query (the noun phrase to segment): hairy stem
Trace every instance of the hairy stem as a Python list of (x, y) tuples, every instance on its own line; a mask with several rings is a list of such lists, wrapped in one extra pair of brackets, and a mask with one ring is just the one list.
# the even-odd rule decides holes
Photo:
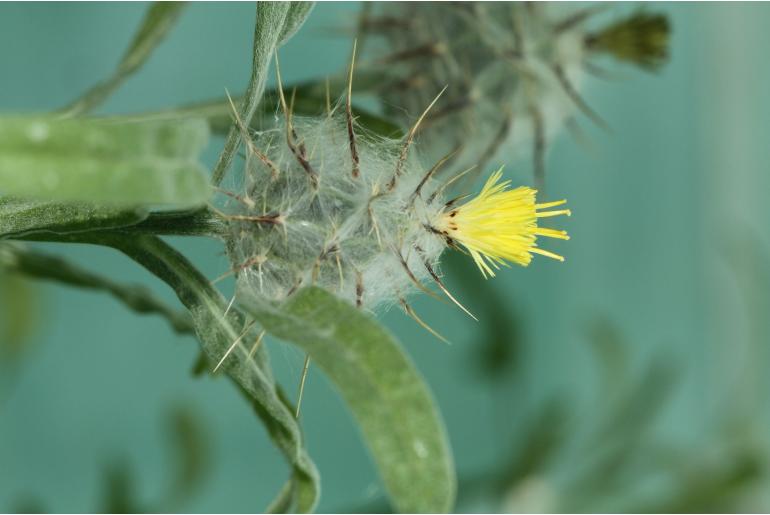
[(227, 222), (208, 208), (192, 211), (181, 211), (152, 213), (148, 218), (136, 225), (121, 228), (119, 232), (175, 236), (205, 236), (223, 239), (228, 230)]

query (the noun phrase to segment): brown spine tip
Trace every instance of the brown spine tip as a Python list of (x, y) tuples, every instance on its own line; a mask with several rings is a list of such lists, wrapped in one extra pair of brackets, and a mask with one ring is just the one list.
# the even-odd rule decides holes
[(411, 306), (407, 302), (403, 297), (399, 297), (399, 302), (401, 305), (404, 312), (414, 320), (422, 327), (429, 332), (438, 339), (448, 344), (450, 343), (447, 339), (431, 327), (420, 317), (417, 314)]
[(364, 286), (363, 281), (363, 277), (360, 272), (356, 272), (356, 307), (360, 309), (363, 305)]
[(346, 117), (348, 134), (352, 165), (352, 175), (354, 178), (358, 178), (360, 174), (359, 163), (359, 157), (356, 145), (356, 140), (353, 123), (352, 104), (352, 86), (354, 66), (355, 61), (357, 40), (354, 40), (351, 62), (349, 71), (346, 104)]
[(449, 160), (460, 150), (460, 146), (451, 151), (434, 164), (423, 177), (413, 193), (411, 197), (412, 203), (419, 196), (421, 196), (422, 189), (427, 181)]
[(286, 295), (287, 299), (289, 297), (297, 291), (301, 285), (303, 281), (301, 277), (299, 277), (296, 282), (289, 290)]
[(440, 278), (428, 261), (422, 251), (419, 247), (415, 247), (416, 249), (422, 256), (423, 263), (426, 269), (442, 292), (464, 312), (476, 321), (479, 320), (454, 297), (444, 285)]
[(295, 145), (294, 139), (298, 139), (296, 132), (292, 125), (292, 113), (288, 106), (287, 106), (282, 84), (278, 59), (276, 53), (276, 74), (280, 103), (284, 112), (286, 124), (286, 139), (287, 145), (294, 156), (301, 166), (309, 176), (312, 185), (314, 189), (318, 190), (318, 175), (307, 159), (304, 144), (300, 142), (299, 146)]
[(285, 216), (279, 213), (270, 213), (263, 215), (224, 215), (225, 218), (229, 220), (251, 222), (260, 224), (277, 225), (281, 225), (285, 222), (286, 218)]
[(395, 187), (396, 183), (402, 172), (407, 158), (409, 149), (422, 122), (428, 113), (446, 90), (448, 86), (445, 86), (427, 107), (412, 127), (406, 137), (399, 156), (393, 176), (387, 185), (388, 191), (392, 191)]

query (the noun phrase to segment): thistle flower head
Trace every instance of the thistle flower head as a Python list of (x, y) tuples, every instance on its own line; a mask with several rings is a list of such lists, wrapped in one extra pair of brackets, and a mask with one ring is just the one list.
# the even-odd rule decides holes
[(410, 120), (426, 106), (435, 90), (449, 83), (449, 88), (426, 119), (421, 136), (423, 152), (433, 161), (456, 148), (460, 149), (445, 172), (457, 172), (477, 163), (481, 170), (486, 162), (501, 161), (503, 150), (507, 161), (512, 156), (529, 156), (529, 150), (541, 154), (564, 121), (574, 114), (576, 96), (582, 81), (586, 52), (582, 43), (585, 32), (583, 24), (570, 21), (578, 10), (555, 3), (527, 5), (515, 2), (392, 2), (382, 4), (365, 26), (370, 32), (385, 37), (384, 54), (379, 61), (387, 65), (385, 74), (393, 78), (383, 81), (382, 88), (386, 111), (393, 117)]
[(596, 57), (605, 53), (652, 71), (666, 61), (668, 42), (668, 22), (665, 15), (638, 13), (602, 29), (594, 30), (595, 15), (606, 10), (609, 3), (576, 7), (571, 2), (381, 2), (362, 18), (360, 33), (381, 36), (380, 45), (370, 45), (382, 74), (377, 87), (384, 101), (383, 108), (394, 118), (412, 120), (427, 104), (436, 90), (448, 84), (449, 88), (425, 120), (421, 137), (422, 153), (433, 161), (455, 149), (459, 150), (443, 173), (456, 173), (478, 163), (479, 171), (488, 163), (532, 158), (536, 184), (543, 182), (546, 152), (560, 129), (565, 126), (578, 136), (576, 116), (579, 112), (602, 128), (607, 125), (584, 97), (582, 84), (586, 71), (601, 75), (602, 69), (592, 61)]
[(451, 241), (461, 244), (470, 254), (484, 276), (495, 276), (494, 270), (511, 262), (524, 266), (529, 264), (533, 254), (540, 254), (563, 262), (563, 257), (537, 247), (537, 236), (543, 236), (561, 239), (570, 239), (565, 231), (539, 227), (538, 218), (572, 214), (569, 209), (545, 210), (564, 204), (565, 200), (541, 204), (536, 203), (536, 190), (526, 187), (509, 189), (510, 181), (501, 181), (502, 168), (490, 176), (479, 195), (458, 207), (449, 208), (440, 214), (435, 229)]

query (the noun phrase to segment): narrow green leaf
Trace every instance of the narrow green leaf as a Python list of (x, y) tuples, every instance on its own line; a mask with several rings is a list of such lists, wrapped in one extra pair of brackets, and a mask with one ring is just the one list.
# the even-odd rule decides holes
[(45, 200), (85, 202), (122, 206), (155, 205), (190, 207), (204, 204), (211, 194), (203, 165), (196, 161), (208, 138), (208, 127), (202, 119), (168, 122), (121, 123), (91, 119), (61, 119), (38, 117), (0, 118), (0, 194)]
[(213, 472), (211, 442), (202, 418), (195, 410), (183, 405), (174, 405), (167, 415), (168, 433), (167, 440), (172, 452), (171, 473), (169, 489), (153, 511), (157, 513), (173, 513), (182, 511), (187, 502), (197, 494), (205, 486), (207, 479)]
[[(9, 273), (0, 266), (0, 371), (6, 372), (2, 362), (11, 364), (21, 357), (29, 345), (31, 337), (42, 324), (41, 299), (38, 291), (31, 282), (17, 274)], [(0, 391), (4, 390), (3, 385), (5, 381), (0, 379)], [(4, 397), (0, 393), (0, 399)]]
[(629, 368), (630, 362), (629, 351), (632, 347), (625, 339), (617, 324), (610, 317), (598, 315), (589, 320), (585, 328), (586, 335), (589, 343), (593, 350), (593, 354), (598, 366), (600, 385), (598, 390), (608, 401), (623, 390), (630, 375)]
[(139, 500), (139, 495), (137, 491), (137, 484), (136, 475), (131, 465), (124, 456), (110, 458), (112, 459), (103, 465), (99, 477), (102, 483), (101, 501), (97, 512), (118, 514), (139, 513), (146, 512)]
[[(232, 110), (228, 98), (213, 100), (185, 105), (160, 111), (144, 113), (129, 118), (138, 121), (161, 120), (181, 120), (191, 118), (202, 118), (207, 120), (213, 134), (227, 134), (233, 122)], [(398, 139), (404, 136), (404, 130), (388, 118), (361, 107), (353, 106), (352, 111), (357, 123), (369, 131), (379, 136)], [(293, 112), (295, 115), (316, 116), (325, 114), (325, 92), (320, 97), (316, 88), (305, 90), (303, 85), (295, 87), (290, 85), (284, 88), (296, 91), (296, 95)], [(276, 98), (277, 90), (270, 90), (265, 92), (265, 100), (260, 104), (260, 108), (252, 120), (251, 126), (256, 129), (262, 129), (274, 119), (277, 103), (266, 100)], [(242, 101), (242, 97), (234, 97), (233, 101), (237, 104)], [(336, 97), (331, 97), (334, 102)]]
[[(233, 115), (230, 103), (226, 97), (202, 102), (198, 102), (153, 112), (142, 113), (127, 118), (138, 121), (161, 120), (176, 120), (192, 118), (206, 119), (212, 132), (216, 134), (227, 134), (233, 124)], [(297, 115), (315, 116), (326, 114), (327, 90), (327, 82), (314, 80), (296, 84), (284, 85), (285, 91), (292, 91), (294, 96), (293, 113)], [(405, 135), (403, 128), (388, 118), (354, 104), (352, 110), (357, 123), (376, 135), (398, 139)], [(262, 129), (273, 121), (278, 101), (278, 89), (266, 89), (251, 124), (254, 129)], [(377, 90), (386, 78), (381, 70), (367, 70), (356, 73), (354, 81), (354, 101), (358, 93), (371, 93)], [(333, 77), (328, 84), (329, 100), (334, 105), (339, 101), (347, 86), (347, 77)], [(245, 101), (243, 95), (233, 96), (233, 101), (237, 106)]]
[(392, 336), (372, 318), (322, 289), (311, 287), (300, 290), (279, 308), (255, 298), (242, 307), (250, 313), (272, 334), (303, 349), (334, 382), (359, 424), (395, 507), (401, 512), (427, 512), (442, 513), (452, 510), (456, 483), (451, 454), (445, 430), (431, 395), (418, 372)]
[[(171, 287), (192, 316), (193, 324), (204, 351), (211, 362), (218, 362), (228, 349), (244, 332), (245, 320), (238, 310), (232, 309), (225, 315), (228, 303), (203, 275), (183, 256), (156, 236), (139, 234), (129, 237), (119, 232), (106, 231), (54, 236), (45, 240), (75, 243), (87, 243), (111, 247), (121, 251)], [(262, 345), (252, 359), (248, 355), (249, 349), (242, 345), (235, 348), (230, 359), (224, 361), (222, 368), (234, 381), (251, 402), (276, 445), (283, 453), (293, 469), (292, 485), (294, 496), (291, 512), (310, 512), (315, 508), (320, 491), (319, 477), (315, 466), (303, 445), (299, 426), (287, 403), (283, 400), (272, 376), (266, 347)]]
[(182, 2), (154, 2), (147, 11), (137, 31), (112, 76), (90, 89), (80, 98), (65, 108), (64, 113), (68, 116), (78, 116), (89, 112), (104, 102), (125, 80), (139, 69), (174, 26), (186, 4)]
[[(299, 29), (310, 10), (306, 2), (263, 2), (257, 2), (253, 50), (252, 74), (238, 114), (244, 125), (249, 126), (258, 106), (263, 94), (271, 61), (277, 48)], [(227, 172), (240, 143), (240, 133), (235, 125), (231, 124), (223, 150), (215, 167), (212, 179), (213, 185), (219, 185)]]
[(285, 18), (282, 30), (278, 39), (278, 45), (282, 45), (287, 41), (299, 30), (314, 7), (316, 2), (310, 1), (291, 1), (288, 11)]
[(515, 437), (516, 445), (513, 455), (505, 465), (503, 470), (493, 483), (497, 488), (495, 495), (502, 496), (528, 477), (535, 477), (542, 473), (551, 460), (560, 452), (568, 441), (570, 422), (573, 415), (569, 410), (569, 404), (561, 398), (552, 398), (533, 409), (531, 414), (524, 419), (519, 428)]
[(109, 278), (84, 269), (62, 258), (35, 251), (19, 244), (7, 242), (0, 244), (0, 269), (36, 279), (52, 281), (76, 287), (107, 292), (136, 312), (146, 314), (157, 314), (165, 318), (177, 333), (193, 333), (194, 329), (189, 315), (185, 312), (180, 312), (168, 306), (147, 289), (140, 286), (121, 284)]
[(266, 510), (266, 513), (272, 514), (275, 513), (289, 513), (291, 510), (291, 506), (295, 495), (294, 488), (294, 482), (292, 478), (283, 486), (276, 497)]
[(104, 229), (128, 226), (136, 224), (147, 218), (148, 214), (145, 209), (122, 209), (96, 206), (91, 204), (79, 203), (64, 203), (12, 198), (13, 197), (0, 197), (0, 239), (21, 236), (34, 233), (47, 232), (62, 234), (73, 232)]

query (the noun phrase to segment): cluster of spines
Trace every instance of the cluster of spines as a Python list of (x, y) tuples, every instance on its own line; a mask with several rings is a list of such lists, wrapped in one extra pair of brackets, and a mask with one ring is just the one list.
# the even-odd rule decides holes
[[(442, 292), (467, 312), (444, 286), (436, 268), (438, 257), (444, 247), (444, 242), (429, 230), (429, 224), (415, 222), (416, 216), (410, 215), (411, 231), (420, 231), (420, 237), (405, 243), (399, 239), (405, 237), (403, 232), (389, 230), (382, 234), (383, 221), (377, 219), (372, 206), (380, 198), (392, 197), (400, 201), (400, 207), (407, 212), (416, 212), (418, 201), (422, 209), (438, 212), (446, 208), (440, 199), (448, 183), (438, 187), (424, 199), (424, 190), (450, 156), (446, 156), (425, 172), (417, 173), (408, 156), (422, 121), (439, 98), (438, 94), (400, 143), (392, 164), (392, 172), (383, 177), (382, 186), (371, 190), (365, 203), (370, 223), (365, 239), (372, 251), (393, 260), (409, 281), (400, 281), (393, 277), (385, 277), (393, 289), (392, 296), (406, 313), (430, 332), (443, 339), (418, 316), (406, 300), (407, 288), (410, 284), (433, 296), (437, 295), (422, 282), (423, 276), (431, 278)], [(242, 237), (258, 239), (262, 231), (276, 231), (290, 246), (292, 236), (287, 228), (291, 222), (291, 209), (262, 210), (255, 198), (259, 192), (248, 190), (243, 194), (222, 191), (239, 206), (238, 213), (219, 213), (232, 224), (233, 235), (228, 245), (234, 265), (227, 275), (241, 275), (255, 269), (259, 277), (271, 258), (270, 251), (243, 256)], [(292, 102), (286, 102), (278, 71), (279, 97), (285, 125), (282, 138), (295, 164), (284, 166), (272, 158), (270, 150), (260, 149), (246, 126), (235, 117), (246, 146), (247, 162), (253, 156), (270, 179), (268, 183), (280, 182), (279, 178), (293, 169), (301, 169), (306, 177), (309, 194), (304, 200), (294, 198), (288, 202), (318, 202), (325, 194), (323, 188), (330, 179), (314, 166), (314, 159), (303, 134), (299, 131), (292, 114)], [(296, 276), (296, 280), (286, 286), (279, 300), (287, 298), (300, 287), (317, 281), (321, 273), (321, 264), (329, 258), (335, 259), (339, 277), (338, 294), (343, 294), (342, 284), (346, 277), (354, 276), (353, 298), (347, 298), (361, 309), (366, 304), (367, 288), (363, 272), (352, 263), (343, 264), (341, 257), (344, 243), (331, 238), (322, 245), (313, 265)], [(363, 154), (351, 105), (353, 68), (351, 63), (344, 106), (344, 131), (348, 138), (344, 144), (349, 156), (347, 170), (334, 170), (335, 174), (345, 174), (351, 184), (365, 186), (366, 164), (365, 157), (370, 156), (367, 146), (373, 143), (366, 141)], [(334, 110), (329, 103), (324, 121), (330, 131), (334, 130)], [(320, 222), (332, 227), (336, 222), (330, 216)], [(381, 273), (393, 275), (394, 269), (385, 268)], [(401, 214), (393, 213), (397, 223)], [(414, 234), (405, 235), (414, 238)]]

